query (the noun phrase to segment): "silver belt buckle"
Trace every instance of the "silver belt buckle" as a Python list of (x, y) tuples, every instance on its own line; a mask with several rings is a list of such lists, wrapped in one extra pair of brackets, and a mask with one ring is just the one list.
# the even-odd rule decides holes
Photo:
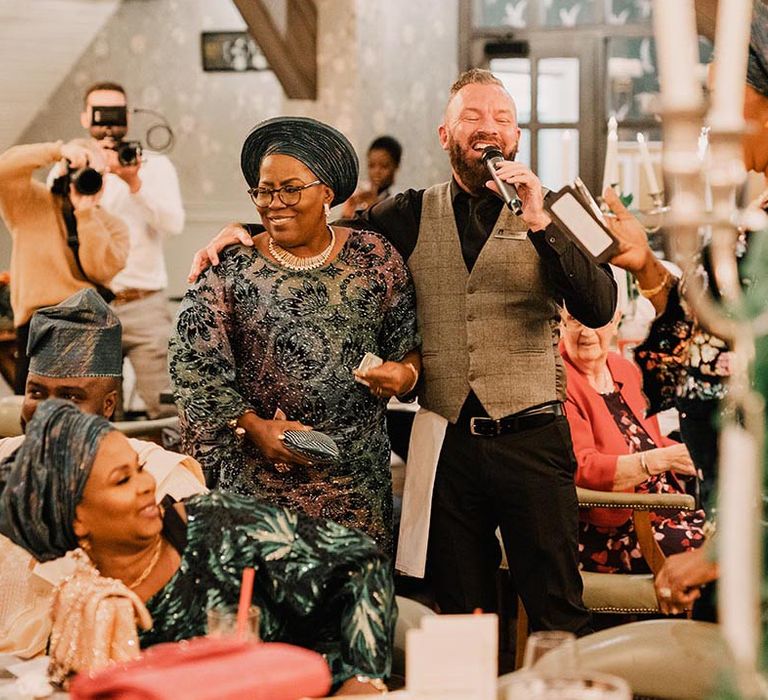
[[(471, 417), (470, 422), (470, 434), (476, 436), (487, 437), (498, 436), (500, 427), (499, 422), (490, 418), (480, 417)], [(483, 433), (476, 432), (476, 421), (486, 422), (493, 424), (494, 429), (490, 434)]]

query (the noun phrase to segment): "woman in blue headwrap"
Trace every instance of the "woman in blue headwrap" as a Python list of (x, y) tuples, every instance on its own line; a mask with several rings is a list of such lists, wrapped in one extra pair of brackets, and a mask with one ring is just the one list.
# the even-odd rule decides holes
[(261, 636), (266, 640), (280, 640), (311, 648), (325, 655), (340, 695), (370, 693), (389, 672), (395, 615), (393, 587), (387, 560), (368, 537), (326, 520), (316, 520), (248, 497), (215, 493), (197, 496), (163, 510), (155, 504), (154, 479), (144, 470), (128, 440), (101, 417), (81, 413), (72, 403), (55, 399), (42, 403), (29, 425), (23, 445), (0, 466), (0, 532), (41, 561), (53, 560), (78, 547), (84, 549), (102, 575), (120, 580), (143, 600), (153, 619), (153, 628), (139, 635), (142, 646), (206, 634), (206, 609), (221, 605), (237, 606), (242, 568), (256, 568), (253, 603), (261, 607)]
[[(405, 394), (415, 386), (420, 368), (414, 290), (408, 270), (398, 252), (380, 235), (328, 225), (328, 208), (346, 200), (356, 186), (358, 160), (349, 141), (335, 129), (309, 118), (279, 117), (256, 125), (244, 143), (240, 164), (265, 230), (254, 236), (254, 247), (232, 246), (223, 253), (220, 266), (208, 269), (188, 292), (181, 306), (169, 351), (171, 376), (179, 409), (184, 449), (201, 463), (210, 486), (259, 497), (311, 515), (325, 517), (367, 533), (388, 553), (392, 543), (392, 503), (389, 443), (385, 427), (385, 404), (391, 396)], [(282, 440), (286, 430), (305, 430), (309, 426), (332, 437), (341, 449), (339, 459), (327, 465), (290, 451)], [(367, 352), (386, 361), (358, 383), (353, 373)]]

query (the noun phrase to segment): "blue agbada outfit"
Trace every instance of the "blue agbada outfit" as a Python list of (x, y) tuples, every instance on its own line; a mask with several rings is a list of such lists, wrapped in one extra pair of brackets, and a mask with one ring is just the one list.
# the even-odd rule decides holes
[[(256, 569), (253, 603), (262, 608), (262, 636), (265, 640), (290, 642), (323, 653), (337, 683), (358, 674), (381, 678), (389, 674), (396, 612), (393, 585), (388, 562), (369, 537), (326, 520), (317, 520), (246, 497), (213, 492), (185, 501), (186, 523), (169, 507), (166, 512), (164, 536), (181, 553), (181, 566), (169, 582), (146, 603), (155, 625), (141, 636), (142, 647), (206, 634), (206, 610), (215, 605), (237, 605), (242, 569), (249, 565)], [(53, 399), (41, 404), (27, 429), (27, 436), (20, 449), (0, 465), (0, 532), (44, 562), (79, 546), (71, 524), (102, 438), (113, 429), (102, 417), (83, 414), (70, 402)]]

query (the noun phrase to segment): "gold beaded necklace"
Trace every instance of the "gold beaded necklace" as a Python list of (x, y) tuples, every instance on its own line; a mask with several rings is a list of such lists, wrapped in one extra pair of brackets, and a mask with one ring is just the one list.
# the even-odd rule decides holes
[(268, 249), (273, 258), (279, 262), (281, 266), (293, 271), (306, 271), (318, 268), (325, 264), (329, 258), (335, 245), (335, 232), (329, 224), (327, 227), (330, 233), (330, 242), (326, 248), (317, 255), (309, 257), (303, 257), (297, 256), (281, 247), (270, 237), (268, 245)]

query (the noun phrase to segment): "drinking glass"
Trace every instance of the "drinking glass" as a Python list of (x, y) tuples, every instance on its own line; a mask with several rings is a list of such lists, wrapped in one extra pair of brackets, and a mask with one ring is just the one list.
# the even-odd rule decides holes
[[(559, 631), (539, 631), (531, 634), (528, 638), (525, 649), (523, 668), (532, 669), (540, 676), (552, 676), (569, 675), (576, 672), (578, 663), (575, 635), (571, 632)], [(536, 666), (541, 659), (549, 654), (553, 655), (540, 667)]]
[[(207, 623), (208, 637), (237, 637), (237, 607), (219, 606), (207, 610)], [(245, 629), (244, 639), (250, 641), (260, 641), (260, 623), (261, 611), (258, 606), (253, 605), (249, 607)]]
[(626, 682), (622, 679), (611, 675), (593, 672), (583, 672), (557, 677), (543, 678), (529, 671), (523, 671), (514, 674), (502, 684), (499, 697), (509, 700), (632, 700), (631, 690)]

